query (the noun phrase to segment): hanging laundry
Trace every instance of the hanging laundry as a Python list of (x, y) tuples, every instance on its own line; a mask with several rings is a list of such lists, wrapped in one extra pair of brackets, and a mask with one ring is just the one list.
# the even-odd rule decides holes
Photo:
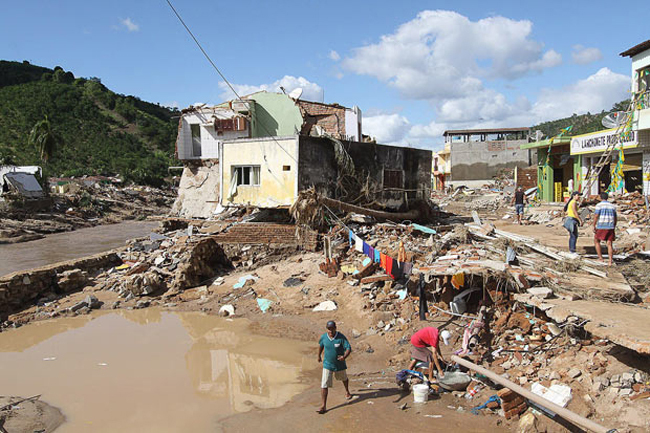
[(403, 276), (404, 276), (408, 278), (411, 275), (413, 267), (413, 263), (411, 262), (406, 262), (404, 263), (403, 264), (403, 270), (402, 268)]
[(363, 244), (364, 244), (363, 240), (359, 237), (355, 235), (355, 249), (358, 253), (359, 252), (363, 253)]
[(403, 276), (403, 268), (404, 262), (402, 262), (398, 260), (394, 260), (393, 263), (392, 273), (395, 280), (400, 280)]
[(353, 247), (355, 243), (356, 236), (352, 230), (349, 230), (349, 243), (350, 247)]
[(367, 254), (367, 256), (373, 261), (374, 261), (375, 255), (375, 250), (371, 245)]
[(362, 251), (364, 255), (369, 256), (370, 245), (365, 242), (363, 242)]
[(387, 275), (388, 275), (392, 278), (395, 279), (395, 278), (393, 274), (393, 269), (395, 260), (392, 257), (386, 256), (386, 268), (385, 268)]
[(379, 250), (375, 249), (374, 252), (374, 259), (375, 263), (380, 263), (381, 261), (381, 252)]
[(386, 270), (386, 263), (387, 257), (384, 253), (380, 253), (380, 266), (385, 272)]

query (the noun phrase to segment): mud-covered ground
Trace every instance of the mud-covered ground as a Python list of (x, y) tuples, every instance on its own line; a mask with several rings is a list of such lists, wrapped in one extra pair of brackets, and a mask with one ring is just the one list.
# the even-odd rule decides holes
[(175, 197), (175, 191), (140, 186), (124, 187), (97, 184), (93, 187), (79, 187), (72, 193), (50, 195), (51, 205), (35, 210), (24, 204), (9, 206), (0, 206), (0, 244), (20, 243), (43, 238), (48, 234), (63, 232), (105, 224), (111, 224), (127, 220), (140, 220), (150, 216), (163, 214), (170, 209)]

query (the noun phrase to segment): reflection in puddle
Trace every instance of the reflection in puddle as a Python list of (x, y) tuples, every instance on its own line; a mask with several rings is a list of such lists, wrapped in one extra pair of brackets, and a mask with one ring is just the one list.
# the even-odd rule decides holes
[(94, 431), (215, 431), (217, 420), (228, 415), (249, 410), (253, 407), (268, 408), (279, 407), (307, 386), (302, 380), (303, 372), (317, 367), (309, 350), (313, 348), (307, 343), (251, 335), (244, 320), (230, 321), (197, 313), (170, 313), (152, 309), (104, 313), (90, 321), (85, 317), (40, 322), (0, 334), (0, 380), (3, 395), (26, 395), (43, 394), (43, 400), (62, 409), (69, 421), (60, 428), (61, 432)]

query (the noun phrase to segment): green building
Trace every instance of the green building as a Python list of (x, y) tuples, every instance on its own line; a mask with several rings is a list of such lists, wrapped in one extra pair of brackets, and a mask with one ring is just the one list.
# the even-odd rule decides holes
[[(537, 157), (538, 165), (537, 174), (541, 200), (547, 202), (562, 202), (570, 194), (571, 190), (579, 190), (582, 182), (582, 159), (581, 155), (571, 155), (570, 146), (572, 137), (565, 136), (554, 139), (552, 144), (550, 144), (551, 139), (528, 143), (521, 145), (521, 149), (537, 149)], [(546, 173), (544, 171), (547, 160)]]

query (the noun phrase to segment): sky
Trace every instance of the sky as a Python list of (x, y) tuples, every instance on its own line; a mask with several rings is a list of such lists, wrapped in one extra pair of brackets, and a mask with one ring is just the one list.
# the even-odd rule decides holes
[[(442, 133), (448, 129), (532, 126), (537, 123), (572, 115), (605, 110), (629, 96), (631, 61), (618, 53), (650, 38), (645, 26), (647, 3), (636, 0), (618, 4), (602, 1), (437, 1), (333, 0), (267, 1), (171, 0), (175, 7), (222, 73), (241, 95), (262, 89), (272, 91), (303, 89), (303, 98), (362, 108), (364, 133), (376, 137), (380, 143), (435, 149), (442, 147)], [(0, 18), (0, 59), (22, 61), (53, 68), (58, 65), (80, 77), (99, 77), (110, 90), (167, 106), (185, 107), (198, 102), (213, 104), (235, 97), (198, 49), (165, 0), (31, 0), (27, 2), (5, 2)]]

